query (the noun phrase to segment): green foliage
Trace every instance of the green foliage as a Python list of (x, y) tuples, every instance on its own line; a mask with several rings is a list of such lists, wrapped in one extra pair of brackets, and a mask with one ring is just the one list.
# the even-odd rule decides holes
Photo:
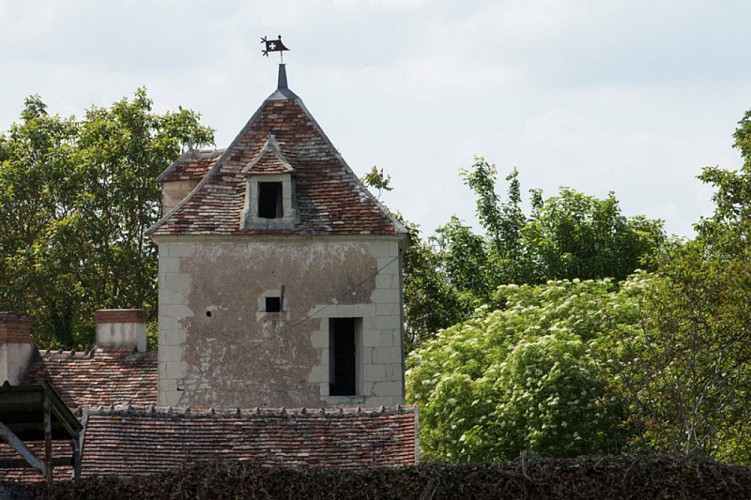
[(528, 250), (516, 266), (521, 268), (514, 274), (525, 281), (538, 283), (550, 279), (595, 279), (603, 277), (610, 277), (620, 281), (639, 268), (651, 270), (655, 269), (653, 256), (664, 238), (662, 222), (639, 216), (628, 218), (622, 215), (616, 199), (612, 191), (606, 199), (598, 199), (564, 187), (557, 196), (547, 199), (540, 207), (537, 213), (522, 230), (522, 245)]
[[(531, 214), (527, 218), (521, 207), (521, 190), (516, 168), (507, 176), (508, 188), (507, 201), (503, 202), (495, 192), (496, 169), (479, 156), (470, 170), (462, 173), (465, 183), (476, 193), (478, 219), (487, 236), (484, 245), (488, 261), (493, 263), (488, 279), (492, 289), (501, 283), (538, 284), (557, 279), (595, 279), (608, 277), (622, 280), (638, 268), (651, 270), (655, 268), (653, 257), (664, 238), (663, 223), (657, 220), (648, 220), (642, 216), (632, 217), (623, 216), (613, 193), (603, 200), (562, 187), (558, 195), (544, 200), (540, 190), (531, 190)], [(448, 251), (453, 251), (449, 240)]]
[(524, 214), (518, 173), (515, 168), (506, 178), (508, 186), (505, 202), (496, 192), (496, 168), (478, 156), (472, 168), (461, 173), (465, 182), (477, 195), (477, 216), (485, 234), (480, 234), (454, 216), (431, 237), (417, 245), (422, 257), (406, 269), (405, 283), (409, 281), (409, 272), (418, 272), (422, 275), (436, 274), (432, 281), (414, 280), (405, 292), (405, 301), (409, 302), (412, 297), (431, 297), (436, 288), (420, 290), (422, 282), (433, 286), (435, 281), (441, 281), (440, 295), (434, 295), (436, 305), (439, 298), (450, 303), (451, 314), (433, 316), (430, 321), (414, 315), (430, 312), (430, 304), (425, 304), (419, 309), (407, 310), (407, 325), (416, 346), (439, 330), (470, 317), (479, 306), (504, 307), (503, 297), (497, 298), (492, 295), (499, 286), (507, 284), (542, 284), (549, 280), (614, 278), (620, 282), (637, 269), (655, 270), (657, 251), (665, 239), (662, 221), (623, 216), (612, 192), (605, 200), (585, 195), (564, 187), (557, 195), (544, 200), (540, 190), (531, 190), (531, 209), (529, 217)]
[(189, 141), (199, 144), (213, 143), (213, 131), (200, 125), (198, 115), (188, 109), (156, 115), (144, 89), (138, 89), (132, 100), (122, 99), (108, 108), (90, 108), (81, 120), (48, 115), (46, 106), (38, 96), (27, 98), (20, 123), (13, 124), (8, 132), (0, 135), (0, 303), (3, 308), (32, 314), (35, 320), (35, 338), (43, 346), (82, 347), (93, 343), (93, 313), (98, 308), (142, 307), (154, 313), (156, 308), (156, 250), (144, 234), (145, 229), (156, 221), (159, 211), (160, 189), (153, 179), (177, 157)]
[[(751, 391), (751, 320), (747, 311), (751, 296), (751, 115), (747, 112), (735, 134), (735, 146), (743, 154), (743, 166), (735, 172), (708, 166), (699, 178), (715, 188), (713, 215), (699, 220), (695, 241), (664, 241), (661, 222), (622, 216), (613, 194), (603, 201), (563, 188), (558, 196), (543, 201), (539, 190), (532, 193), (532, 213), (517, 233), (501, 230), (507, 214), (493, 190), (495, 169), (481, 161), (474, 175), (464, 175), (478, 195), (478, 217), (489, 235), (485, 240), (454, 219), (437, 233), (438, 251), (447, 280), (466, 307), (485, 303), (472, 318), (444, 330), (410, 356), (407, 386), (409, 399), (421, 405), (421, 438), (427, 456), (455, 461), (513, 458), (523, 451), (561, 456), (623, 449), (656, 450), (673, 454), (709, 456), (728, 461), (751, 464), (751, 413), (747, 410)], [(501, 286), (490, 299), (492, 284), (516, 281), (531, 284)], [(579, 282), (577, 278), (595, 278), (610, 276), (621, 282), (600, 279)], [(630, 275), (637, 266), (655, 271)], [(552, 278), (574, 279), (537, 284)]]
[(713, 215), (699, 220), (696, 240), (668, 248), (663, 252), (658, 280), (651, 292), (645, 321), (649, 323), (642, 336), (633, 338), (630, 345), (624, 345), (619, 381), (624, 392), (630, 395), (635, 408), (643, 417), (644, 438), (649, 446), (672, 452), (707, 455), (737, 462), (751, 463), (751, 413), (747, 410), (751, 394), (751, 322), (747, 307), (751, 300), (751, 254), (748, 243), (751, 238), (751, 114), (747, 112), (735, 134), (735, 147), (741, 151), (744, 163), (739, 171), (729, 171), (714, 167), (705, 168), (699, 179), (715, 187)]
[(375, 165), (361, 180), (366, 186), (377, 189), (378, 193), (377, 197), (379, 198), (383, 191), (392, 191), (393, 189), (390, 183), (391, 181), (391, 176), (384, 173), (384, 169), (378, 169)]
[(498, 255), (507, 260), (512, 260), (520, 254), (520, 233), (527, 220), (521, 208), (521, 190), (516, 167), (506, 178), (508, 184), (508, 201), (504, 203), (495, 191), (497, 171), (495, 166), (490, 164), (481, 157), (475, 157), (475, 162), (471, 168), (460, 172), (465, 184), (471, 188), (477, 196), (476, 207), (476, 213), (481, 224), (491, 241), (493, 249)]
[(463, 308), (448, 282), (444, 273), (435, 272), (441, 265), (440, 258), (431, 245), (420, 238), (420, 227), (404, 220), (401, 214), (396, 216), (409, 232), (410, 246), (404, 255), (404, 272), (403, 291), (405, 318), (405, 351), (409, 352), (424, 341), (429, 332), (437, 331), (443, 325), (457, 323), (463, 319), (462, 312)]
[(497, 300), (506, 302), (506, 308), (493, 311), (481, 310), (473, 318), (444, 330), (410, 356), (407, 377), (407, 400), (420, 405), (422, 451), (430, 458), (453, 461), (511, 460), (524, 451), (557, 456), (574, 456), (585, 453), (618, 452), (626, 445), (628, 437), (622, 426), (625, 419), (623, 402), (608, 393), (607, 355), (598, 349), (600, 338), (623, 333), (637, 327), (634, 309), (638, 305), (634, 288), (642, 285), (637, 282), (623, 291), (617, 291), (610, 280), (549, 282), (545, 285), (506, 285), (499, 288)]
[(436, 235), (430, 240), (436, 244), (437, 251), (436, 255), (440, 259), (439, 272), (444, 276), (456, 295), (459, 302), (464, 305), (463, 309), (470, 311), (479, 306), (488, 302), (495, 288), (492, 278), (494, 271), (492, 262), (486, 248), (486, 241), (480, 236), (473, 233), (471, 228), (465, 225), (453, 215), (449, 222), (436, 230)]
[(751, 386), (751, 372), (749, 364), (751, 344), (746, 306), (751, 296), (747, 283), (740, 288), (738, 282), (749, 279), (726, 274), (724, 267), (706, 259), (697, 251), (694, 242), (672, 250), (670, 261), (664, 263), (659, 276), (653, 277), (650, 286), (645, 289), (641, 328), (608, 339), (613, 362), (613, 386), (629, 403), (631, 416), (635, 429), (634, 445), (671, 453), (708, 456), (739, 462), (748, 462), (751, 457), (746, 446), (751, 425), (747, 407)]

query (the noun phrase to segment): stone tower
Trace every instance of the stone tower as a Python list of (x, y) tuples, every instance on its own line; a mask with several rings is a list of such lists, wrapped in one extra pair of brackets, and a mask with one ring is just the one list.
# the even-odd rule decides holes
[(164, 196), (164, 216), (148, 232), (159, 248), (159, 403), (163, 405), (201, 407), (372, 407), (401, 404), (404, 396), (402, 341), (402, 254), (407, 232), (373, 197), (354, 174), (295, 93), (288, 89), (285, 67), (280, 64), (278, 88), (264, 101), (226, 150), (189, 151), (160, 175)]

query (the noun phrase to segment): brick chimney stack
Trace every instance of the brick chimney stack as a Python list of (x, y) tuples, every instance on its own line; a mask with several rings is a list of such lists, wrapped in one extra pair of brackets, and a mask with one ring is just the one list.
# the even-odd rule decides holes
[(141, 309), (106, 309), (95, 312), (97, 347), (104, 349), (136, 348), (140, 352), (146, 351), (146, 334), (147, 312)]
[(34, 348), (31, 333), (32, 319), (27, 315), (9, 312), (0, 312), (0, 384), (7, 382), (15, 385), (21, 382), (27, 370)]

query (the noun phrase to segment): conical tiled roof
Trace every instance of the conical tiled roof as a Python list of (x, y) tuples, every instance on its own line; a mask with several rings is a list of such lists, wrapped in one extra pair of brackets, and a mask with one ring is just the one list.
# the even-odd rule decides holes
[[(150, 235), (208, 234), (252, 234), (259, 233), (315, 235), (320, 234), (344, 235), (351, 234), (396, 235), (407, 232), (367, 190), (348, 166), (297, 96), (286, 87), (286, 78), (280, 78), (280, 87), (265, 101), (195, 189), (148, 231)], [(298, 219), (290, 229), (240, 229), (246, 193), (246, 178), (249, 173), (275, 173), (290, 172), (294, 180)], [(284, 74), (284, 67), (280, 66), (280, 73)]]

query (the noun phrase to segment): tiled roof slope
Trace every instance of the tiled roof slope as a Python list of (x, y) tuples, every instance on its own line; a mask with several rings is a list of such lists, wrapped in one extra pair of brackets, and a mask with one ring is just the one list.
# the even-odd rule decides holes
[(277, 174), (290, 173), (294, 171), (291, 165), (281, 152), (273, 136), (270, 134), (265, 144), (256, 157), (244, 167), (241, 173), (246, 174), (250, 173), (255, 174)]
[(204, 177), (219, 159), (224, 152), (224, 149), (200, 150), (190, 149), (185, 153), (161, 174), (157, 179), (158, 182), (162, 182), (184, 180), (199, 180)]
[[(38, 470), (28, 467), (22, 468), (0, 468), (0, 481), (12, 481), (28, 483), (43, 482), (45, 479)], [(52, 454), (53, 458), (70, 458), (72, 454), (70, 442), (57, 440), (52, 442)], [(73, 469), (72, 465), (58, 465), (53, 467), (53, 481), (71, 480), (73, 477)], [(8, 444), (0, 442), (0, 460), (21, 460), (22, 456), (19, 454)], [(37, 458), (44, 458), (44, 441), (25, 441), (24, 444)]]
[(416, 437), (417, 415), (415, 406), (372, 411), (338, 410), (304, 411), (264, 410), (219, 412), (182, 410), (110, 409), (95, 411), (88, 415), (82, 461), (82, 476), (111, 474), (124, 475), (148, 474), (178, 467), (186, 461), (221, 460), (252, 460), (265, 465), (304, 466), (333, 466), (352, 469), (377, 466), (415, 465), (417, 457)]
[(74, 411), (84, 406), (94, 406), (132, 403), (146, 406), (157, 402), (158, 361), (156, 351), (136, 352), (132, 349), (102, 349), (98, 348), (88, 352), (77, 353), (73, 351), (51, 351), (37, 352), (28, 369), (24, 383), (36, 383), (43, 379), (47, 380), (53, 385), (69, 407)]
[[(347, 165), (298, 97), (286, 88), (281, 88), (265, 101), (195, 190), (149, 230), (151, 235), (277, 233), (309, 235), (326, 234), (361, 234), (394, 235), (406, 232), (371, 195)], [(242, 171), (247, 164), (255, 159), (265, 144), (269, 134), (273, 135), (284, 158), (289, 161), (293, 170), (299, 219), (292, 229), (263, 229), (240, 230), (246, 187), (246, 178)]]

